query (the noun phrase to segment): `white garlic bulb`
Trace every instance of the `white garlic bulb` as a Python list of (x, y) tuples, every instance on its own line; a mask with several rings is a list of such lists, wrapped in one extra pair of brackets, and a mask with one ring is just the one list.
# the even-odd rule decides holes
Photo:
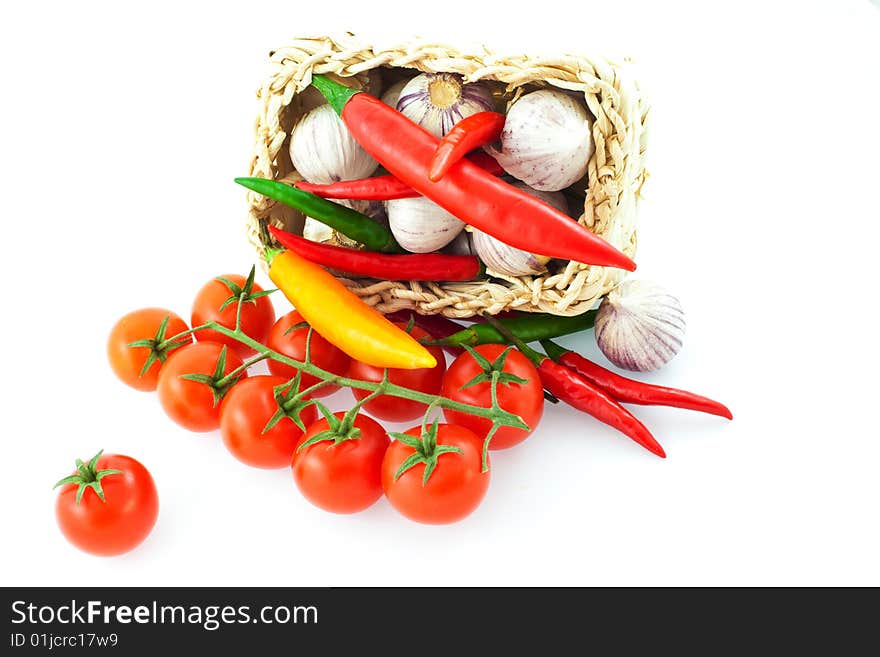
[(322, 105), (307, 112), (294, 127), (291, 133), (289, 150), (292, 163), (299, 174), (309, 182), (325, 184), (342, 180), (352, 180), (370, 176), (379, 165), (355, 140), (342, 121), (330, 105)]
[(459, 235), (465, 226), (463, 222), (427, 198), (419, 197), (391, 200), (386, 202), (386, 209), (390, 230), (401, 247), (413, 253), (429, 253), (444, 247)]
[(538, 190), (557, 191), (569, 186), (586, 174), (589, 160), (595, 150), (591, 134), (593, 121), (583, 104), (569, 95), (560, 91), (547, 89), (526, 94), (511, 105), (507, 115), (501, 138), (501, 151), (487, 145), (486, 149), (509, 174)]
[[(486, 266), (489, 273), (495, 273), (512, 276), (536, 275), (546, 271), (546, 264), (551, 258), (533, 254), (527, 251), (513, 247), (482, 231), (472, 227), (471, 232), (474, 251)], [(568, 206), (565, 196), (560, 192), (547, 192), (536, 190), (521, 182), (516, 181), (512, 185), (542, 200), (563, 213), (568, 214)]]
[(494, 102), (491, 92), (486, 85), (478, 82), (465, 84), (459, 75), (448, 73), (425, 73), (417, 76), (408, 82), (401, 90), (396, 109), (434, 135), (440, 137), (444, 136), (456, 122), (478, 112), (494, 110)]
[(624, 369), (644, 372), (658, 369), (674, 357), (681, 349), (685, 330), (685, 318), (680, 302), (663, 288), (653, 283), (640, 280), (627, 280), (620, 284), (605, 297), (599, 307), (595, 322), (595, 333), (598, 345), (603, 353), (612, 363)]

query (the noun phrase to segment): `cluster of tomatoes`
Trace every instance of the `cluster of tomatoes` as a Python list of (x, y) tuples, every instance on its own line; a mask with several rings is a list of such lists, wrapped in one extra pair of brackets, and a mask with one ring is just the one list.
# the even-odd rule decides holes
[[(267, 361), (269, 374), (251, 374), (247, 362), (261, 360), (255, 351), (235, 338), (206, 328), (190, 333), (185, 321), (169, 310), (151, 307), (127, 314), (114, 325), (107, 344), (111, 367), (122, 381), (139, 390), (155, 390), (169, 418), (192, 432), (219, 431), (225, 446), (237, 460), (257, 468), (291, 468), (296, 486), (312, 504), (335, 513), (358, 513), (385, 495), (394, 508), (412, 520), (434, 524), (454, 522), (470, 514), (480, 504), (488, 487), (489, 472), (482, 467), (482, 444), (493, 423), (488, 419), (449, 409), (444, 410), (445, 424), (422, 422), (428, 408), (420, 401), (382, 394), (365, 400), (371, 391), (351, 388), (357, 407), (354, 412), (331, 412), (317, 400), (339, 390), (335, 385), (317, 386), (306, 400), (295, 399), (295, 393), (320, 383), (316, 377), (301, 372), (297, 390), (290, 390), (298, 370), (273, 358)], [(496, 389), (498, 406), (521, 417), (530, 429), (502, 426), (492, 435), (491, 449), (507, 448), (522, 441), (533, 431), (543, 413), (544, 395), (533, 365), (521, 354), (498, 345), (484, 345), (456, 357), (448, 366), (441, 347), (429, 347), (438, 362), (435, 368), (413, 370), (389, 369), (388, 382), (417, 391), (488, 409), (492, 403), (491, 369), (496, 367), (502, 378)], [(384, 370), (353, 359), (313, 331), (295, 310), (277, 319), (269, 296), (253, 282), (253, 274), (247, 278), (236, 275), (218, 277), (205, 284), (195, 297), (191, 319), (192, 327), (212, 321), (231, 330), (238, 324), (241, 332), (278, 353), (301, 362), (306, 359), (307, 342), (311, 364), (337, 375), (375, 383), (383, 381)], [(419, 423), (393, 439), (377, 420)], [(422, 328), (404, 327), (418, 340), (432, 339)], [(112, 489), (114, 474), (103, 478), (103, 489)], [(62, 494), (74, 495), (73, 485)]]

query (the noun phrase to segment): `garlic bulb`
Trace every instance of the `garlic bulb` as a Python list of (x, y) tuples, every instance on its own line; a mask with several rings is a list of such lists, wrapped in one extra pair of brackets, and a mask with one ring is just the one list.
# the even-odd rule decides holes
[(644, 372), (658, 369), (674, 357), (681, 348), (685, 329), (684, 313), (678, 300), (656, 284), (639, 280), (627, 280), (620, 284), (605, 297), (600, 305), (595, 322), (595, 333), (598, 345), (603, 353), (612, 363), (624, 369)]
[[(536, 275), (542, 273), (546, 270), (545, 266), (550, 258), (533, 254), (506, 244), (494, 237), (473, 227), (472, 232), (472, 239), (474, 251), (485, 264), (490, 274), (495, 273), (512, 276)], [(560, 192), (547, 192), (536, 190), (523, 183), (516, 181), (512, 185), (538, 198), (564, 213), (568, 214), (568, 206), (565, 196)]]
[(378, 166), (377, 162), (358, 144), (330, 105), (322, 105), (311, 110), (300, 119), (291, 132), (289, 150), (292, 163), (305, 180), (315, 183), (328, 183), (344, 180), (358, 179), (370, 176)]
[(399, 245), (409, 251), (416, 253), (429, 253), (441, 248), (450, 243), (464, 228), (463, 222), (430, 200), (422, 196), (386, 201), (386, 208), (390, 228)]
[(557, 191), (569, 186), (584, 176), (594, 149), (591, 133), (593, 122), (584, 105), (566, 93), (554, 90), (540, 90), (525, 95), (512, 104), (508, 112), (501, 138), (501, 152), (488, 145), (487, 150), (509, 174), (538, 190)]
[(401, 92), (410, 80), (406, 79), (403, 79), (396, 82), (387, 88), (380, 98), (382, 102), (394, 108), (396, 108)]
[(465, 84), (460, 76), (449, 73), (425, 73), (417, 76), (408, 82), (401, 91), (397, 104), (396, 109), (437, 137), (443, 137), (457, 121), (478, 112), (494, 110), (494, 103), (491, 92), (483, 83), (473, 83)]

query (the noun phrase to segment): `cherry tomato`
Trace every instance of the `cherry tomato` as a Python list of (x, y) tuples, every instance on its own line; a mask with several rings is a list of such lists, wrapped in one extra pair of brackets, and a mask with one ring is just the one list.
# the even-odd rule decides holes
[[(156, 389), (159, 372), (163, 362), (173, 350), (183, 345), (192, 343), (193, 339), (191, 334), (166, 345), (162, 345), (163, 341), (185, 331), (189, 328), (178, 315), (169, 310), (158, 308), (145, 308), (126, 314), (112, 327), (107, 343), (107, 354), (112, 369), (119, 379), (133, 388), (144, 391), (152, 391)], [(150, 365), (141, 376), (144, 367), (153, 350), (148, 345), (132, 347), (128, 344), (140, 341), (151, 341), (158, 347)], [(160, 331), (165, 321), (164, 330)]]
[[(360, 436), (336, 443), (332, 440), (316, 442), (295, 453), (292, 462), (293, 478), (298, 488), (311, 503), (320, 508), (334, 513), (347, 514), (364, 510), (376, 502), (382, 495), (381, 473), (383, 458), (390, 441), (384, 429), (379, 423), (365, 415), (357, 415), (353, 426), (360, 430)], [(304, 443), (317, 434), (331, 427), (324, 417), (308, 427), (299, 444)], [(333, 414), (337, 419), (342, 420), (344, 413), (340, 412)]]
[[(531, 361), (517, 350), (511, 349), (507, 355), (501, 371), (527, 380), (526, 383), (498, 383), (497, 394), (499, 406), (508, 412), (518, 415), (530, 427), (529, 431), (513, 427), (500, 427), (490, 441), (490, 449), (505, 449), (522, 442), (534, 431), (543, 414), (544, 403), (543, 390), (538, 373)], [(485, 371), (469, 352), (459, 355), (450, 366), (444, 378), (441, 395), (456, 401), (483, 407), (491, 406), (491, 384), (484, 381), (468, 387), (461, 387)], [(490, 420), (458, 411), (444, 409), (444, 417), (448, 422), (467, 427), (484, 439), (492, 425)], [(492, 364), (506, 349), (505, 345), (487, 344), (474, 349)]]
[[(307, 326), (287, 332), (293, 326), (306, 321), (298, 311), (292, 311), (278, 319), (270, 330), (266, 344), (271, 349), (299, 361), (304, 361), (307, 336), (309, 331)], [(316, 331), (312, 331), (310, 347), (310, 356), (313, 364), (320, 368), (341, 376), (345, 376), (350, 364), (350, 357), (319, 335)], [(296, 375), (297, 369), (274, 360), (269, 360), (268, 367), (273, 374), (290, 379)], [(329, 395), (338, 390), (339, 386), (330, 385), (317, 389), (310, 397), (321, 397)], [(311, 375), (303, 374), (301, 382), (301, 390), (313, 385), (320, 380)]]
[[(96, 555), (109, 556), (121, 554), (131, 550), (143, 542), (154, 526), (158, 515), (158, 495), (152, 476), (142, 464), (129, 456), (100, 453), (87, 464), (82, 464), (71, 476), (56, 484), (62, 487), (56, 501), (55, 509), (57, 522), (65, 538), (79, 549)], [(77, 493), (83, 487), (81, 499), (77, 503)]]
[[(182, 375), (193, 374), (205, 375), (213, 377), (225, 345), (213, 342), (200, 342), (175, 350), (163, 366), (159, 377), (157, 389), (159, 400), (167, 415), (178, 424), (191, 431), (198, 432), (205, 432), (217, 429), (220, 424), (220, 402), (216, 400), (212, 387), (205, 383), (182, 378)], [(222, 374), (226, 375), (244, 363), (235, 352), (226, 348), (226, 364), (222, 369)], [(241, 377), (246, 377), (247, 373), (243, 372)]]
[[(234, 330), (238, 305), (238, 295), (243, 289), (252, 295), (250, 299), (245, 301), (241, 310), (241, 328), (246, 335), (262, 343), (268, 334), (275, 320), (275, 311), (268, 296), (260, 295), (263, 291), (261, 287), (245, 277), (235, 274), (227, 274), (207, 282), (198, 292), (193, 303), (191, 320), (193, 327), (199, 326), (208, 321), (214, 321), (227, 328)], [(197, 340), (217, 342), (227, 345), (243, 358), (253, 355), (255, 351), (246, 345), (212, 330), (206, 329), (196, 332)], [(228, 302), (231, 297), (235, 297), (234, 301)]]
[[(489, 471), (481, 473), (481, 439), (467, 428), (454, 425), (439, 424), (435, 444), (457, 447), (462, 453), (447, 452), (436, 455), (436, 465), (427, 482), (423, 482), (426, 464), (421, 462), (408, 469), (395, 481), (395, 476), (401, 465), (415, 453), (415, 449), (398, 439), (391, 444), (386, 452), (382, 465), (382, 486), (389, 501), (396, 510), (411, 520), (428, 524), (445, 524), (458, 521), (473, 512), (483, 499), (488, 488), (490, 476)], [(418, 438), (421, 434), (421, 427), (414, 427), (404, 433)]]
[[(260, 468), (280, 468), (289, 466), (298, 443), (303, 433), (290, 417), (284, 415), (269, 431), (264, 429), (280, 409), (274, 390), (275, 386), (283, 385), (289, 380), (280, 376), (252, 376), (235, 384), (225, 396), (220, 407), (220, 430), (224, 443), (233, 456), (247, 465)], [(316, 420), (316, 409), (311, 405), (301, 410), (300, 417), (306, 427)]]
[[(441, 347), (427, 347), (438, 363), (434, 368), (412, 369), (389, 368), (389, 382), (429, 394), (436, 394), (440, 391), (447, 364)], [(381, 419), (397, 422), (410, 421), (425, 414), (426, 405), (420, 402), (387, 395), (381, 395), (366, 403), (364, 409), (371, 414)], [(380, 383), (384, 370), (353, 359), (348, 374), (350, 378)], [(421, 328), (414, 326), (409, 333), (417, 340), (432, 339), (430, 335)], [(371, 393), (367, 390), (351, 389), (356, 400), (362, 400)], [(400, 327), (405, 329), (407, 324), (395, 323)]]

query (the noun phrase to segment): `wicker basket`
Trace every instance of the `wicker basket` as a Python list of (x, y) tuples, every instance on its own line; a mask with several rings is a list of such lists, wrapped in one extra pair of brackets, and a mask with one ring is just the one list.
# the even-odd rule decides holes
[[(460, 49), (447, 45), (414, 40), (393, 48), (375, 48), (350, 34), (335, 37), (302, 38), (270, 53), (271, 71), (258, 92), (260, 111), (256, 124), (256, 144), (249, 175), (287, 181), (300, 180), (288, 157), (287, 138), (302, 109), (302, 93), (308, 86), (313, 72), (356, 78), (355, 83), (368, 88), (372, 68), (404, 68), (427, 72), (451, 72), (461, 74), (467, 81), (488, 80), (503, 83), (513, 98), (526, 91), (548, 85), (584, 94), (588, 108), (596, 118), (593, 130), (596, 150), (589, 163), (581, 223), (633, 257), (636, 247), (635, 223), (637, 198), (646, 176), (644, 161), (648, 107), (624, 66), (606, 60), (569, 55), (554, 57), (496, 55), (482, 48)], [(341, 279), (367, 303), (386, 313), (410, 307), (423, 314), (442, 314), (457, 319), (509, 309), (574, 316), (593, 308), (597, 300), (621, 280), (623, 271), (554, 260), (542, 276), (496, 277), (481, 282), (443, 283)], [(299, 233), (304, 219), (298, 212), (249, 192), (248, 237), (262, 255), (265, 221)]]

